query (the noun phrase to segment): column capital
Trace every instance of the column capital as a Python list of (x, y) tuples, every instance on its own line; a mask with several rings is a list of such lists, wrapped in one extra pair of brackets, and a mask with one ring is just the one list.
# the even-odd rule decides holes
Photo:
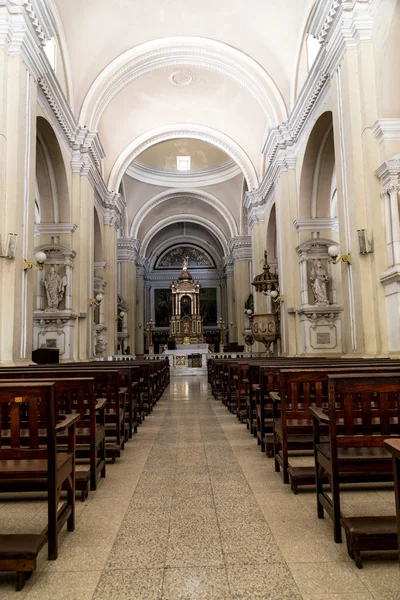
[(237, 236), (228, 240), (228, 244), (231, 254), (234, 261), (247, 260), (252, 260), (252, 245), (251, 236)]
[(140, 243), (137, 239), (129, 237), (122, 237), (117, 239), (117, 258), (118, 262), (126, 262), (133, 263), (137, 262), (137, 259), (140, 248)]

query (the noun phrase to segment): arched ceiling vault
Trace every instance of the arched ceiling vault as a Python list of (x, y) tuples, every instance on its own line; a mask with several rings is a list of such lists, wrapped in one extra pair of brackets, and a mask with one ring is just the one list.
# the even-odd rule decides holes
[(163, 229), (181, 222), (190, 223), (201, 226), (212, 235), (214, 239), (218, 240), (217, 244), (222, 248), (223, 256), (228, 256), (229, 254), (228, 242), (227, 238), (221, 229), (213, 222), (209, 219), (199, 216), (189, 216), (186, 214), (176, 214), (160, 220), (156, 223), (148, 230), (141, 243), (140, 254), (142, 258), (148, 258), (148, 248), (152, 241)]
[(193, 202), (198, 206), (199, 204), (206, 205), (205, 210), (210, 214), (215, 211), (225, 220), (229, 231), (230, 237), (234, 237), (238, 235), (238, 228), (235, 220), (229, 209), (216, 197), (204, 191), (196, 190), (185, 190), (178, 189), (174, 190), (168, 190), (160, 193), (146, 202), (136, 214), (130, 229), (130, 237), (139, 238), (140, 229), (146, 217), (153, 215), (155, 223), (160, 217), (162, 207), (175, 200), (181, 203), (183, 199), (187, 199)]
[(240, 168), (246, 180), (249, 191), (258, 187), (259, 178), (252, 162), (246, 153), (235, 141), (216, 129), (212, 129), (201, 125), (181, 123), (179, 124), (173, 124), (149, 131), (131, 142), (121, 153), (114, 164), (111, 171), (108, 183), (109, 189), (113, 191), (118, 190), (122, 177), (133, 160), (146, 149), (160, 142), (177, 138), (190, 138), (203, 140), (214, 145), (222, 150), (235, 161)]

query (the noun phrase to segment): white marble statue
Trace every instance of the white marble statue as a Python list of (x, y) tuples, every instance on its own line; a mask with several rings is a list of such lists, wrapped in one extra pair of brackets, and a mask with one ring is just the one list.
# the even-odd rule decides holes
[(60, 276), (55, 265), (51, 265), (48, 273), (45, 278), (43, 282), (46, 290), (48, 309), (54, 310), (58, 308), (64, 296), (65, 288), (67, 283), (66, 276), (62, 278)]
[(327, 284), (329, 281), (329, 276), (320, 259), (314, 259), (312, 265), (310, 277), (311, 286), (313, 291), (314, 297), (314, 301), (315, 305), (320, 306), (325, 306), (329, 305), (329, 302), (327, 288)]
[(182, 269), (185, 270), (189, 269), (188, 268), (188, 263), (189, 257), (187, 256), (183, 258), (183, 265)]

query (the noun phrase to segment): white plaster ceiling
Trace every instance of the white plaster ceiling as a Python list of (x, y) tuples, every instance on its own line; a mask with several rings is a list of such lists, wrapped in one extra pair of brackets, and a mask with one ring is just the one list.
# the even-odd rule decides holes
[(134, 162), (158, 170), (177, 171), (177, 156), (191, 156), (191, 170), (206, 170), (224, 165), (232, 160), (227, 154), (214, 146), (201, 140), (176, 138), (176, 139), (156, 144), (143, 152), (136, 158)]
[(313, 0), (211, 0), (145, 0), (83, 0), (55, 0), (64, 29), (70, 59), (75, 100), (75, 107), (79, 111), (89, 87), (102, 70), (119, 55), (133, 47), (155, 39), (181, 35), (201, 37), (217, 40), (239, 50), (256, 61), (273, 79), (285, 100), (289, 100), (290, 83), (293, 78), (300, 40)]

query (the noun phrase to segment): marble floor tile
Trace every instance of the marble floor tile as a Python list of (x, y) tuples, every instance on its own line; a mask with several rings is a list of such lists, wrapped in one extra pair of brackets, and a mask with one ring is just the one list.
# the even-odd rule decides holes
[(39, 577), (31, 589), (26, 596), (26, 600), (78, 600), (91, 600), (95, 589), (101, 575), (101, 570), (96, 571), (94, 570), (90, 572), (60, 572), (55, 573), (45, 572), (41, 573)]
[(92, 600), (108, 600), (112, 599), (125, 600), (158, 600), (161, 598), (163, 574), (163, 569), (144, 569), (131, 569), (123, 571), (107, 571), (103, 573), (93, 596)]
[(285, 564), (271, 564), (265, 563), (258, 565), (233, 565), (227, 567), (228, 579), (233, 600), (302, 600), (302, 597), (296, 584), (288, 568)]
[(207, 567), (205, 568), (193, 567), (183, 569), (173, 568), (165, 570), (164, 575), (162, 600), (229, 600), (231, 597), (225, 568), (217, 568)]
[(364, 593), (368, 591), (366, 587), (362, 582), (357, 573), (345, 562), (333, 562), (324, 564), (322, 568), (320, 563), (293, 563), (289, 565), (290, 570), (302, 594), (306, 597), (315, 594), (329, 594)]
[(222, 567), (224, 564), (222, 549), (220, 541), (215, 541), (208, 543), (203, 542), (200, 535), (198, 540), (169, 540), (166, 559), (166, 567), (213, 567)]

